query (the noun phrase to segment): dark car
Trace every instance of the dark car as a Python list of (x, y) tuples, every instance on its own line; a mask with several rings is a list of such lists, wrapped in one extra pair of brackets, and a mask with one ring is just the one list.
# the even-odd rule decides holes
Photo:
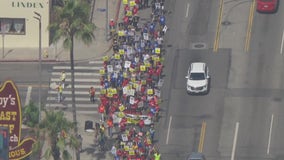
[(186, 160), (206, 160), (205, 156), (204, 155), (204, 154), (196, 152), (194, 152), (190, 154)]

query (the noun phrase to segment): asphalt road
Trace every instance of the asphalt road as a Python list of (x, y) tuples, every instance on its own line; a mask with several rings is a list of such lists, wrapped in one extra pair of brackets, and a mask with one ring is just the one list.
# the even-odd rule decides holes
[[(0, 66), (0, 82), (2, 83), (6, 80), (10, 80), (14, 81), (14, 82), (18, 88), (22, 106), (24, 106), (25, 105), (27, 96), (30, 97), (29, 99), (33, 102), (37, 104), (39, 99), (39, 70), (38, 63), (14, 63), (10, 62), (12, 63), (1, 63)], [(46, 99), (47, 94), (49, 87), (49, 80), (51, 72), (52, 64), (42, 64), (42, 100), (43, 104)]]
[[(161, 122), (159, 126), (159, 146), (163, 159), (169, 160), (178, 159), (184, 160), (188, 154), (200, 150), (205, 154), (208, 160), (278, 160), (283, 158), (284, 141), (282, 137), (284, 130), (282, 126), (284, 119), (282, 98), (283, 94), (283, 57), (282, 52), (283, 18), (283, 7), (280, 3), (279, 10), (276, 14), (260, 14), (251, 9), (251, 1), (225, 1), (221, 20), (218, 19), (220, 0), (204, 0), (194, 1), (177, 0), (175, 1), (167, 1), (169, 29), (166, 40), (167, 48), (165, 74), (165, 81), (162, 93), (163, 103), (163, 112)], [(189, 64), (194, 61), (203, 61), (208, 64), (211, 76), (211, 89), (209, 94), (204, 96), (190, 96), (186, 94), (185, 78)], [(213, 52), (218, 23), (220, 23), (220, 36), (217, 52)], [(200, 138), (202, 122), (206, 123), (204, 143), (200, 145)], [(247, 30), (249, 21), (252, 21), (251, 31)], [(247, 52), (244, 46), (249, 46)], [(247, 41), (250, 34), (249, 44)]]

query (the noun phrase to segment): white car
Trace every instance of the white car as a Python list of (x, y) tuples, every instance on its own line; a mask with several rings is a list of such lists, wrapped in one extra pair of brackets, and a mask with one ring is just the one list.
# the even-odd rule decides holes
[(203, 93), (207, 94), (209, 90), (209, 79), (210, 79), (208, 66), (203, 62), (193, 62), (195, 63), (191, 63), (189, 68), (187, 76), (185, 77), (187, 80), (187, 90), (188, 94), (197, 93)]

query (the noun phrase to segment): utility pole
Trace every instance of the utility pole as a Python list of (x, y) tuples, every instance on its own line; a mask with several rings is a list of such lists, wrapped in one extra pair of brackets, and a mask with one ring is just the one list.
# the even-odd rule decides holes
[(41, 40), (42, 42), (41, 33), (41, 14), (37, 13), (39, 12), (35, 12), (33, 13), (37, 15), (37, 17), (34, 16), (35, 19), (38, 20), (39, 24), (39, 101), (38, 99), (39, 103), (38, 101), (39, 105), (38, 103), (39, 107), (39, 123), (41, 119), (41, 92), (42, 86), (41, 88), (42, 80), (42, 72), (41, 74), (42, 68), (41, 69), (42, 65), (42, 51)]
[(106, 42), (108, 39), (108, 0), (106, 0)]

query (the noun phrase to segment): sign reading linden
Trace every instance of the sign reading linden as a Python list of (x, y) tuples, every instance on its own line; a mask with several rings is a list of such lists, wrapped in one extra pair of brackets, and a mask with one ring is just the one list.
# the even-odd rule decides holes
[(21, 135), (22, 116), (20, 99), (17, 88), (13, 82), (13, 81), (9, 80), (4, 82), (0, 89), (0, 126), (7, 127), (9, 131), (9, 160), (17, 160), (22, 159), (26, 157), (30, 154), (31, 154), (32, 148), (33, 143), (34, 145), (35, 140), (32, 138), (26, 138), (22, 140), (20, 139)]
[(44, 7), (43, 3), (39, 2), (18, 2), (12, 1), (12, 7), (25, 8), (43, 8)]

